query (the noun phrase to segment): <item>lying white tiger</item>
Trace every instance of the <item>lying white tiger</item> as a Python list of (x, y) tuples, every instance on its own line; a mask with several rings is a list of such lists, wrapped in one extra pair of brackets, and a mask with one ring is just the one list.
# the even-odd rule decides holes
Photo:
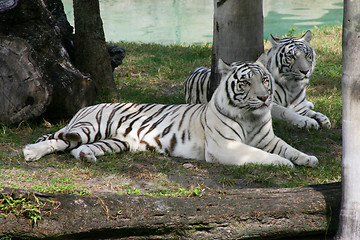
[(55, 133), (41, 137), (37, 143), (28, 145), (22, 150), (27, 161), (36, 160), (47, 154), (68, 149), (72, 149), (71, 153), (75, 158), (95, 162), (97, 157), (106, 153), (117, 152), (128, 150), (133, 151), (154, 150), (174, 156), (217, 162), (224, 164), (241, 165), (249, 163), (285, 165), (293, 168), (293, 163), (313, 167), (317, 165), (318, 161), (316, 157), (307, 155), (293, 148), (273, 134), (270, 111), (273, 95), (273, 79), (266, 69), (259, 63), (244, 63), (238, 62), (228, 65), (219, 60), (219, 67), (222, 77), (220, 85), (216, 90), (212, 99), (208, 104), (178, 105), (144, 104), (125, 103), (101, 104), (81, 109), (72, 119), (67, 126)]
[[(261, 55), (258, 60), (265, 66), (273, 76), (275, 80), (275, 85), (274, 102), (271, 114), (274, 119), (284, 120), (298, 127), (314, 128), (325, 127), (330, 128), (331, 124), (328, 118), (321, 113), (313, 111), (314, 105), (310, 102), (306, 100), (306, 86), (313, 72), (315, 65), (315, 50), (310, 46), (310, 42), (312, 35), (309, 30), (300, 38), (284, 38), (280, 39), (270, 36), (270, 41), (273, 47)], [(199, 67), (194, 70), (187, 78), (184, 83), (185, 99), (186, 103), (205, 103), (212, 97), (208, 95), (210, 73), (210, 69), (203, 67)]]

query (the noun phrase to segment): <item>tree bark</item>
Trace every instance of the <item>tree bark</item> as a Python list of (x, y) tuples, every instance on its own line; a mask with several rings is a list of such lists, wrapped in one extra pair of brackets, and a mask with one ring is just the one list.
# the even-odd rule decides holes
[[(158, 239), (297, 239), (308, 236), (310, 240), (322, 239), (333, 235), (338, 222), (341, 192), (340, 184), (331, 184), (287, 189), (243, 189), (220, 194), (216, 192), (207, 192), (201, 197), (178, 198), (107, 194), (96, 194), (88, 196), (31, 193), (7, 188), (1, 191), (0, 199), (10, 195), (15, 199), (21, 195), (40, 206), (41, 217), (34, 226), (30, 220), (6, 212), (0, 215), (0, 236), (10, 236), (18, 238), (94, 239), (119, 238), (143, 239), (145, 238)], [(41, 201), (34, 201), (35, 196)]]
[(214, 0), (214, 22), (213, 39), (212, 62), (212, 67), (210, 87), (210, 91), (208, 95), (210, 98), (220, 82), (220, 75), (217, 68), (218, 60), (220, 58), (227, 63), (231, 63), (237, 61), (254, 61), (264, 52), (263, 27), (263, 14), (262, 10), (263, 4), (262, 0), (244, 0), (240, 1), (236, 0)]
[(21, 120), (36, 117), (43, 113), (50, 102), (50, 98), (51, 90), (44, 80), (41, 71), (31, 58), (32, 50), (31, 46), (24, 40), (20, 38), (0, 37), (0, 121), (13, 123), (21, 121)]
[[(7, 0), (1, 4), (0, 26), (0, 121), (12, 124), (42, 116), (57, 118), (71, 117), (81, 108), (94, 102), (95, 96), (95, 89), (91, 79), (85, 76), (73, 66), (67, 53), (62, 43), (62, 38), (55, 21), (42, 0), (25, 0), (19, 1)], [(6, 2), (12, 4), (4, 4)]]
[(342, 85), (343, 107), (343, 119), (342, 123), (343, 141), (342, 174), (342, 179), (343, 189), (339, 231), (336, 239), (343, 240), (360, 239), (360, 190), (359, 186), (360, 178), (360, 89), (360, 5), (359, 1), (344, 0), (344, 7), (343, 34), (343, 68)]
[(116, 88), (113, 77), (111, 63), (109, 54), (107, 50), (100, 12), (99, 4), (99, 0), (74, 0), (73, 2), (75, 26), (75, 64), (78, 69), (84, 73), (89, 73), (94, 82), (98, 92), (104, 90), (107, 92), (114, 92)]

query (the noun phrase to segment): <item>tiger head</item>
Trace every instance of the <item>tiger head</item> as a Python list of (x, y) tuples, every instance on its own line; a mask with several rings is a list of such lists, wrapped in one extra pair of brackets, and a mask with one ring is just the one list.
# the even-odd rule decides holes
[[(275, 37), (271, 35), (269, 40), (272, 44), (272, 49), (275, 53), (274, 66), (279, 69), (275, 72), (277, 72), (285, 77), (287, 81), (296, 80), (294, 81), (299, 81), (303, 80), (307, 81), (313, 72), (315, 65), (315, 53), (314, 49), (310, 46), (310, 42), (312, 35), (311, 31), (307, 31), (301, 38), (294, 38), (296, 37), (288, 38), (288, 37), (280, 39)], [(276, 77), (274, 69), (269, 69), (272, 73), (276, 80), (281, 80)]]
[(217, 89), (217, 97), (222, 102), (220, 105), (218, 100), (217, 105), (218, 111), (221, 104), (223, 109), (227, 108), (232, 110), (235, 115), (239, 114), (239, 108), (242, 114), (262, 115), (266, 112), (269, 112), (272, 103), (273, 95), (273, 79), (271, 75), (262, 64), (257, 62), (253, 63), (247, 62), (235, 62), (229, 65), (219, 59), (218, 68), (221, 78), (220, 85)]

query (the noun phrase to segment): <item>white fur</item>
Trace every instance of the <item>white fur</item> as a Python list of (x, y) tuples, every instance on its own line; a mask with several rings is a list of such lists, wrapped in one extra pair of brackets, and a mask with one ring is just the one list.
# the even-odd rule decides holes
[(296, 164), (313, 167), (317, 165), (318, 161), (316, 157), (307, 155), (293, 148), (273, 134), (270, 110), (272, 101), (273, 79), (266, 69), (259, 63), (235, 63), (228, 65), (220, 60), (219, 67), (222, 77), (220, 85), (216, 90), (212, 99), (208, 104), (182, 105), (141, 104), (124, 103), (101, 104), (81, 109), (73, 118), (66, 127), (53, 134), (42, 137), (40, 142), (28, 145), (23, 150), (25, 160), (30, 161), (37, 160), (47, 154), (72, 148), (71, 154), (77, 159), (81, 159), (91, 162), (95, 162), (98, 156), (113, 152), (120, 152), (125, 150), (136, 151), (153, 150), (173, 156), (216, 162), (223, 164), (240, 165), (252, 163), (282, 165), (292, 167)]

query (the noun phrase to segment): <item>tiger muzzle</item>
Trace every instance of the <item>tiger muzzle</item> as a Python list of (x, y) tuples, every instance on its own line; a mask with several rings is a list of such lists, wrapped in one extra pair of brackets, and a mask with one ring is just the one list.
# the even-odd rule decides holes
[(266, 101), (268, 98), (268, 96), (257, 96), (257, 98), (263, 102), (267, 102)]

